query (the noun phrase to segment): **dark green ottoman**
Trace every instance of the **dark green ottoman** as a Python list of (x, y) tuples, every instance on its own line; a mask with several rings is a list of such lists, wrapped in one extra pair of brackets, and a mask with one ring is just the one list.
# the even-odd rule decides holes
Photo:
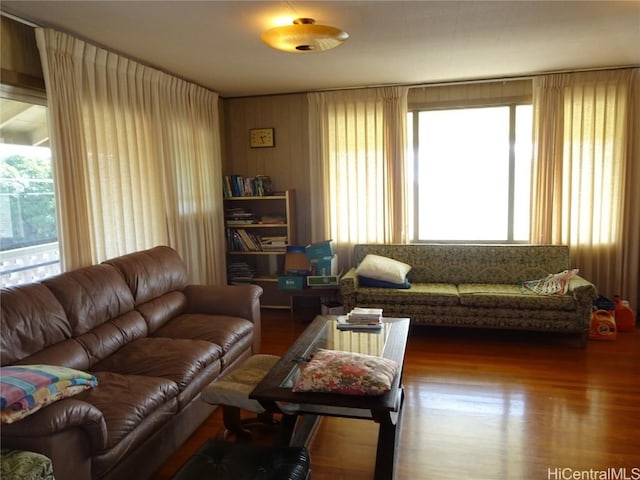
[(54, 479), (51, 459), (41, 454), (32, 452), (16, 450), (3, 449), (0, 453), (0, 478), (3, 480), (52, 480)]
[(265, 446), (243, 443), (230, 443), (215, 439), (211, 439), (204, 444), (178, 471), (172, 480), (300, 480), (307, 480), (311, 479), (310, 458), (307, 449), (303, 447), (275, 446)]

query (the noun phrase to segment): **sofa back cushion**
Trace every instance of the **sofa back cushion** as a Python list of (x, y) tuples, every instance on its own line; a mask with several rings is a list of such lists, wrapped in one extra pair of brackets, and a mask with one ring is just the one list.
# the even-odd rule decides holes
[(118, 271), (113, 266), (100, 264), (74, 270), (42, 281), (62, 305), (68, 319), (73, 337), (83, 347), (88, 359), (88, 365), (91, 366), (105, 358), (132, 340), (146, 336), (148, 331), (146, 323), (139, 312), (135, 311), (133, 297), (127, 285)]
[(134, 309), (134, 303), (130, 290), (117, 271), (113, 267), (106, 265), (95, 265), (74, 270), (44, 280), (43, 282), (55, 296), (63, 307), (72, 328), (72, 335), (78, 336), (88, 332), (109, 320), (116, 318)]
[[(18, 362), (38, 352), (45, 350), (57, 351), (60, 355), (60, 360), (57, 364), (68, 366), (72, 364), (81, 368), (86, 364), (86, 358), (73, 362), (66, 355), (72, 356), (73, 346), (69, 345), (72, 334), (72, 328), (61, 305), (50, 291), (44, 285), (35, 283), (27, 285), (2, 289), (0, 296), (1, 311), (0, 328), (0, 362), (2, 366)], [(77, 345), (74, 352), (82, 354)]]
[(186, 311), (186, 298), (182, 291), (190, 283), (186, 268), (182, 260), (175, 250), (166, 246), (160, 246), (126, 255), (105, 261), (104, 263), (111, 265), (119, 271), (133, 294), (136, 308), (147, 322), (149, 333), (153, 333), (171, 319)]
[(182, 291), (189, 283), (189, 278), (184, 264), (175, 250), (166, 246), (160, 246), (154, 248), (129, 254), (111, 259), (103, 262), (116, 268), (124, 279), (133, 295), (136, 305), (141, 305), (165, 294), (172, 291)]
[(408, 274), (408, 278), (411, 283), (449, 283), (453, 284), (472, 283), (488, 283), (517, 284), (524, 281), (538, 279), (550, 273), (556, 273), (570, 268), (569, 249), (567, 245), (477, 245), (409, 244), (360, 244), (354, 246), (354, 266), (358, 266), (368, 253), (389, 257), (408, 264), (412, 267)]

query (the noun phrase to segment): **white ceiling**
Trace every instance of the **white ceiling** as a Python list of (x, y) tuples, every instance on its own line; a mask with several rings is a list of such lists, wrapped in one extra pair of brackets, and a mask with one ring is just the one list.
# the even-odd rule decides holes
[[(270, 94), (386, 84), (417, 84), (521, 76), (544, 72), (635, 65), (640, 65), (640, 1), (294, 1), (101, 1), (24, 1), (2, 0), (2, 10), (40, 25), (52, 26), (219, 92), (224, 97)], [(291, 54), (270, 49), (260, 41), (260, 34), (283, 17), (314, 17), (317, 22), (340, 27), (349, 33), (350, 39), (343, 45), (328, 52)]]

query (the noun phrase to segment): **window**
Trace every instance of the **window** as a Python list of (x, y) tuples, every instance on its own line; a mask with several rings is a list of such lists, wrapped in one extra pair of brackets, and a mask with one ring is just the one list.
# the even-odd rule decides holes
[(409, 157), (412, 169), (409, 173), (413, 184), (412, 223), (410, 234), (411, 241), (464, 242), (525, 242), (529, 240), (531, 162), (532, 150), (532, 105), (505, 105), (501, 106), (416, 111), (410, 112), (408, 118), (409, 144), (414, 147)]
[(0, 132), (0, 265), (1, 283), (3, 287), (32, 282), (59, 273), (60, 268), (51, 156), (44, 99), (30, 95), (14, 95), (3, 87), (0, 98), (2, 117)]

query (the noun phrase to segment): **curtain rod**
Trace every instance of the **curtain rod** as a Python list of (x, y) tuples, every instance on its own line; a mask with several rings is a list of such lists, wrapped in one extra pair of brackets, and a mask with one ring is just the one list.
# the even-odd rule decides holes
[(402, 86), (412, 88), (462, 85), (484, 83), (492, 83), (521, 80), (531, 80), (537, 77), (547, 75), (576, 73), (639, 68), (640, 65), (623, 65), (621, 66), (599, 67), (548, 71), (523, 75), (518, 75), (503, 77), (492, 77), (473, 79), (454, 80), (422, 83), (404, 83), (374, 84), (352, 87), (312, 90), (317, 92), (324, 91), (331, 91), (346, 90), (364, 88), (379, 88), (395, 86)]
[(228, 100), (235, 99), (279, 96), (321, 92), (340, 91), (354, 90), (366, 88), (403, 87), (413, 88), (451, 86), (458, 85), (467, 85), (485, 83), (492, 83), (523, 80), (530, 80), (545, 75), (575, 73), (612, 70), (640, 68), (640, 65), (626, 65), (622, 66), (600, 67), (578, 69), (572, 69), (542, 72), (518, 76), (504, 77), (489, 77), (487, 78), (444, 81), (429, 83), (408, 83), (404, 84), (400, 83), (376, 84), (348, 87), (320, 89), (258, 95), (250, 95), (227, 97), (220, 97)]
[(396, 86), (406, 86), (411, 88), (428, 87), (440, 86), (459, 85), (485, 83), (499, 82), (521, 80), (531, 80), (537, 77), (548, 75), (578, 73), (600, 71), (640, 68), (640, 65), (624, 65), (622, 66), (597, 67), (578, 69), (572, 69), (548, 71), (523, 75), (519, 75), (507, 77), (494, 78), (475, 79), (455, 81), (448, 81), (417, 84), (399, 84)]
[(13, 20), (31, 27), (38, 27), (40, 26), (30, 21), (12, 14), (5, 11), (0, 11), (0, 15), (4, 16)]

